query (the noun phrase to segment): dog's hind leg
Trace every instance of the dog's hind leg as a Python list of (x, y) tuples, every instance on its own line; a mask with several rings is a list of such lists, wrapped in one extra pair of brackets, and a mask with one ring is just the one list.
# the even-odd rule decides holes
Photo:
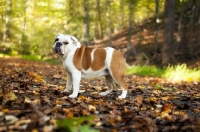
[(118, 98), (126, 98), (127, 92), (127, 87), (124, 82), (124, 78), (126, 67), (125, 63), (126, 64), (125, 60), (123, 56), (120, 51), (115, 50), (113, 53), (113, 57), (112, 58), (110, 67), (109, 72), (113, 78), (120, 87), (122, 89), (122, 93), (119, 97), (118, 95)]
[(111, 75), (106, 75), (105, 78), (106, 82), (108, 86), (108, 90), (107, 90), (104, 92), (99, 93), (99, 95), (104, 96), (112, 92), (114, 88), (116, 88), (115, 82), (112, 77)]
[(122, 89), (122, 93), (119, 97), (118, 95), (118, 98), (126, 98), (127, 92), (127, 87), (124, 82), (124, 78), (122, 75), (121, 77), (119, 76), (116, 77), (115, 75), (115, 79), (117, 83), (120, 87)]

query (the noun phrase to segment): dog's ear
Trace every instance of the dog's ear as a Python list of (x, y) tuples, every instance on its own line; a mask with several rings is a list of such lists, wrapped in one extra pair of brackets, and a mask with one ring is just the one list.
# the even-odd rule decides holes
[(59, 33), (54, 37), (56, 38), (61, 34)]
[(75, 45), (80, 47), (81, 45), (77, 38), (76, 38), (73, 36), (70, 37), (73, 43), (74, 45), (75, 43)]

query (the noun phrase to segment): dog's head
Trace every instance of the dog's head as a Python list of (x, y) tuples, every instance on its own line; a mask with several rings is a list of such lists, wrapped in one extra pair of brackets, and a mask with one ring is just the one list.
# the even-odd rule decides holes
[(76, 38), (73, 36), (62, 34), (58, 34), (55, 39), (54, 41), (54, 45), (53, 48), (54, 52), (60, 54), (58, 55), (62, 56), (66, 54), (71, 50), (74, 48), (79, 48), (81, 45), (77, 38)]

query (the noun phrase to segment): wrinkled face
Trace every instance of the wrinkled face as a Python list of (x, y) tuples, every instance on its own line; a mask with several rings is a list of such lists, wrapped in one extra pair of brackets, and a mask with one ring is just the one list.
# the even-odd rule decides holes
[(53, 48), (54, 52), (60, 54), (58, 55), (62, 56), (66, 54), (75, 47), (80, 47), (80, 44), (78, 40), (73, 36), (62, 34), (58, 34), (55, 39), (54, 45)]

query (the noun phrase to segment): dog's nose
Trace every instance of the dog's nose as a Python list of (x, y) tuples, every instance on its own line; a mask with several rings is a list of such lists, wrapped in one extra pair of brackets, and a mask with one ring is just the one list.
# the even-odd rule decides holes
[(56, 47), (59, 47), (63, 44), (61, 42), (57, 42), (56, 45)]

